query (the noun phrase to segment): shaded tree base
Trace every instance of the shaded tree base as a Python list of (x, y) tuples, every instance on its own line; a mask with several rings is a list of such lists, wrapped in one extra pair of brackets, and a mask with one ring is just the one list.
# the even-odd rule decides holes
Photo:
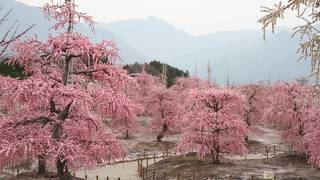
[[(60, 180), (60, 178), (57, 173), (49, 172), (43, 175), (38, 174), (35, 172), (26, 172), (19, 174), (19, 175), (8, 178), (8, 180), (50, 180)], [(83, 180), (85, 179), (81, 178), (70, 176), (69, 180)]]

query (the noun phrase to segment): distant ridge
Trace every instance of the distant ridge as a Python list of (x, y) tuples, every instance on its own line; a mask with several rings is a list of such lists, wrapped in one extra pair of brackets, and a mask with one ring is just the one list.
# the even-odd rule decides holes
[(305, 61), (297, 62), (298, 58), (296, 51), (298, 47), (298, 39), (291, 39), (291, 32), (289, 28), (285, 27), (281, 27), (277, 30), (275, 36), (268, 32), (267, 39), (264, 43), (262, 32), (253, 30), (233, 31), (224, 31), (198, 36), (194, 36), (178, 29), (164, 21), (155, 17), (150, 17), (143, 20), (137, 20), (137, 19), (121, 21), (105, 24), (100, 24), (99, 27), (114, 33), (121, 39), (141, 53), (151, 58), (161, 60), (185, 70), (188, 69), (192, 75), (195, 71), (195, 63), (199, 68), (199, 76), (206, 78), (208, 60), (210, 60), (214, 77), (218, 83), (223, 84), (227, 79), (228, 73), (232, 81), (239, 83), (261, 80), (294, 79), (299, 76), (308, 76), (310, 71), (309, 63)]
[[(231, 81), (231, 82), (240, 83), (261, 80), (294, 79), (299, 76), (308, 76), (310, 71), (308, 60), (297, 63), (298, 55), (295, 53), (298, 46), (298, 39), (292, 39), (290, 30), (284, 26), (274, 35), (268, 34), (266, 42), (263, 41), (261, 32), (252, 30), (234, 31), (223, 31), (199, 36), (195, 36), (176, 28), (163, 20), (156, 17), (150, 17), (146, 19), (134, 19), (118, 21), (106, 24), (100, 22), (96, 27), (96, 34), (92, 34), (86, 26), (81, 25), (77, 27), (77, 30), (92, 37), (95, 41), (99, 41), (104, 38), (110, 39), (116, 41), (120, 49), (122, 59), (124, 64), (136, 62), (148, 62), (156, 59), (184, 70), (189, 70), (191, 76), (195, 71), (195, 63), (199, 67), (198, 71), (200, 76), (206, 78), (207, 66), (209, 59), (213, 70), (213, 77), (218, 83), (223, 84), (227, 79), (228, 73)], [(39, 38), (43, 39), (47, 37), (50, 24), (44, 17), (40, 9), (17, 2), (13, 0), (1, 0), (0, 4), (3, 4), (6, 9), (13, 9), (14, 11), (10, 19), (11, 23), (18, 19), (22, 29), (32, 24), (37, 24), (32, 32), (37, 34)]]
[[(28, 27), (32, 24), (36, 25), (28, 34), (30, 37), (36, 34), (38, 38), (42, 39), (46, 39), (48, 36), (48, 31), (50, 27), (50, 23), (45, 17), (43, 13), (40, 8), (31, 6), (18, 2), (14, 0), (0, 0), (0, 6), (2, 5), (5, 11), (12, 9), (14, 10), (9, 18), (9, 21), (4, 24), (4, 28), (0, 29), (0, 33), (10, 27), (10, 25), (16, 21), (18, 21), (21, 29)], [(95, 34), (90, 31), (90, 28), (84, 25), (80, 25), (75, 28), (79, 32), (87, 35), (91, 37), (95, 41), (100, 41), (104, 39), (114, 40), (117, 44), (120, 50), (121, 54), (120, 56), (124, 63), (132, 63), (138, 61), (147, 61), (147, 58), (128, 45), (112, 33), (104, 29), (96, 28), (95, 30)]]

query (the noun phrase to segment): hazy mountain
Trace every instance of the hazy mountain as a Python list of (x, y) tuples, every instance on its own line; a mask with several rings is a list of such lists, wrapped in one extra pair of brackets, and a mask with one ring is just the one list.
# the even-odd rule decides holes
[[(19, 2), (12, 0), (1, 0), (0, 3), (4, 8), (3, 12), (7, 12), (8, 10), (12, 9), (13, 11), (9, 17), (9, 20), (1, 27), (0, 31), (1, 35), (5, 30), (9, 29), (12, 24), (17, 20), (21, 30), (23, 30), (30, 26), (30, 25), (35, 24), (35, 27), (27, 34), (31, 36), (36, 34), (38, 38), (43, 40), (48, 37), (48, 31), (51, 26), (49, 21), (45, 17), (42, 11), (39, 7), (35, 7), (29, 6)], [(90, 36), (95, 42), (100, 41), (104, 39), (114, 40), (117, 44), (120, 50), (121, 56), (124, 63), (131, 63), (137, 61), (145, 61), (148, 59), (139, 53), (133, 48), (128, 45), (112, 33), (104, 29), (95, 28), (95, 33), (91, 32), (89, 27), (81, 24), (76, 27), (77, 31), (86, 35)]]
[[(297, 63), (298, 56), (296, 54), (296, 50), (298, 46), (298, 39), (292, 39), (288, 28), (283, 27), (274, 35), (268, 34), (266, 42), (263, 41), (261, 32), (252, 30), (236, 31), (225, 31), (199, 36), (195, 36), (180, 30), (160, 19), (155, 17), (151, 17), (144, 20), (137, 19), (120, 21), (107, 24), (99, 23), (96, 27), (96, 34), (93, 35), (87, 27), (83, 25), (76, 27), (79, 32), (89, 35), (95, 40), (98, 41), (104, 38), (115, 40), (118, 43), (124, 63), (130, 63), (135, 61), (142, 62), (148, 61), (155, 59), (163, 61), (169, 64), (185, 70), (189, 70), (191, 74), (195, 72), (195, 64), (197, 63), (199, 75), (203, 77), (207, 77), (207, 64), (210, 59), (214, 78), (220, 83), (225, 83), (228, 73), (231, 81), (240, 82), (245, 82), (258, 80), (277, 79), (293, 79), (302, 75), (307, 76), (309, 73), (309, 63), (305, 62)], [(5, 9), (13, 9), (14, 11), (10, 17), (11, 23), (6, 23), (6, 27), (10, 26), (13, 21), (18, 20), (22, 30), (33, 23), (37, 26), (32, 30), (31, 34), (37, 33), (38, 37), (43, 39), (47, 37), (50, 25), (39, 8), (31, 7), (13, 0), (1, 0), (0, 4), (4, 5)]]
[(309, 61), (302, 61), (298, 63), (298, 57), (296, 53), (296, 50), (298, 46), (298, 39), (291, 39), (291, 33), (284, 31), (272, 37), (268, 38), (266, 42), (254, 41), (252, 43), (252, 47), (236, 52), (236, 51), (228, 53), (225, 55), (212, 62), (215, 78), (220, 82), (224, 82), (227, 78), (226, 72), (229, 73), (231, 81), (240, 82), (246, 82), (256, 80), (278, 80), (276, 79), (289, 80), (302, 75), (307, 77), (310, 72)]
[(106, 29), (112, 32), (128, 44), (149, 57), (167, 62), (170, 64), (186, 70), (187, 68), (191, 73), (195, 71), (195, 64), (197, 63), (200, 76), (207, 77), (207, 64), (210, 59), (213, 70), (213, 77), (220, 83), (225, 83), (228, 73), (232, 82), (245, 82), (258, 80), (293, 79), (302, 75), (307, 76), (309, 73), (309, 63), (305, 62), (296, 63), (298, 58), (296, 51), (298, 44), (297, 39), (292, 39), (290, 29), (286, 27), (280, 27), (274, 36), (268, 31), (266, 42), (263, 41), (263, 35), (261, 31), (248, 30), (240, 31), (226, 31), (198, 36), (194, 36), (183, 31), (179, 30), (160, 19), (153, 17), (142, 20), (131, 20), (119, 21), (107, 24), (100, 24), (100, 28)]
[(149, 57), (164, 60), (164, 59), (171, 63), (174, 61), (173, 57), (176, 57), (178, 55), (189, 53), (188, 51), (196, 52), (197, 49), (204, 48), (204, 49), (213, 47), (217, 45), (217, 43), (208, 39), (195, 37), (183, 31), (177, 29), (171, 25), (160, 19), (155, 17), (150, 17), (145, 20), (130, 20), (118, 21), (113, 23), (105, 24), (101, 23), (98, 27), (109, 30), (115, 34), (122, 39), (131, 46), (136, 48), (139, 52), (144, 54)]

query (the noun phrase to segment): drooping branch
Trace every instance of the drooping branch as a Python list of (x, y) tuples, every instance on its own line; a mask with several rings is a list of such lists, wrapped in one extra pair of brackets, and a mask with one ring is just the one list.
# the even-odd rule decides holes
[[(28, 28), (23, 31), (19, 33), (18, 32), (19, 27), (18, 25), (17, 27), (15, 22), (14, 24), (12, 24), (10, 28), (4, 33), (3, 37), (0, 38), (0, 57), (3, 55), (8, 48), (10, 44), (14, 41), (18, 39), (28, 32), (31, 29), (36, 25), (32, 25), (28, 27)], [(8, 20), (8, 16), (12, 13), (13, 10), (11, 9), (2, 17), (0, 17), (0, 26), (1, 26)], [(0, 13), (3, 9), (4, 8), (0, 8)], [(16, 28), (15, 29), (15, 30), (12, 29)]]
[(99, 68), (86, 70), (78, 71), (74, 71), (73, 74), (77, 75), (84, 74), (88, 74), (93, 73), (99, 71), (103, 71), (107, 74), (109, 75), (110, 74), (106, 71), (104, 71), (110, 68), (108, 67), (102, 67), (104, 68)]
[(73, 101), (71, 101), (64, 109), (64, 110), (59, 113), (58, 118), (59, 119), (63, 121), (65, 121), (65, 120), (69, 115), (69, 114)]
[(50, 122), (51, 122), (55, 121), (51, 119), (51, 118), (43, 116), (36, 118), (27, 120), (22, 122), (17, 123), (16, 122), (15, 127), (28, 125), (33, 124), (40, 124), (45, 125), (49, 123)]
[(56, 105), (54, 101), (53, 102), (53, 98), (51, 98), (50, 103), (50, 111), (53, 113), (57, 113), (57, 114), (61, 113), (61, 111), (57, 109), (56, 110)]

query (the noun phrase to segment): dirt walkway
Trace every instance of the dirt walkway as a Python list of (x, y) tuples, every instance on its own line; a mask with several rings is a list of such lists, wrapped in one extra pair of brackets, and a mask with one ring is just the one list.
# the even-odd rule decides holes
[[(223, 179), (227, 178), (231, 175), (236, 179), (262, 178), (262, 174), (266, 171), (270, 171), (275, 173), (279, 179), (291, 179), (295, 177), (302, 177), (313, 180), (320, 179), (320, 170), (316, 168), (311, 168), (304, 157), (287, 154), (289, 146), (282, 141), (280, 131), (265, 127), (259, 126), (253, 129), (249, 136), (250, 141), (248, 142), (249, 154), (246, 156), (223, 156), (221, 164), (214, 165), (207, 161), (203, 162), (198, 160), (196, 154), (192, 153), (186, 156), (182, 155), (168, 158), (163, 160), (157, 159), (158, 162), (148, 167), (150, 173), (155, 172), (155, 176), (159, 180), (163, 178), (163, 173), (166, 172), (169, 179), (175, 179), (180, 172), (180, 179), (191, 179), (195, 173), (197, 179), (203, 179), (211, 177), (219, 178)], [(126, 163), (102, 166), (91, 170), (86, 171), (82, 169), (76, 172), (76, 177), (84, 178), (87, 173), (88, 180), (95, 180), (97, 175), (104, 180), (108, 177), (111, 180), (115, 180), (119, 178), (122, 180), (139, 180), (137, 169), (137, 161)], [(160, 152), (173, 148), (178, 140), (178, 136), (171, 136), (164, 138), (164, 142), (160, 143), (154, 142), (154, 136), (146, 132), (142, 132), (137, 134), (127, 141), (131, 157), (136, 157), (146, 152), (151, 154), (156, 152)], [(265, 146), (269, 150), (268, 159), (265, 153)], [(142, 123), (146, 123), (147, 119), (141, 119)], [(273, 152), (274, 145), (277, 151)], [(149, 174), (150, 178), (153, 174)], [(152, 163), (150, 159), (149, 164)]]
[(99, 179), (104, 180), (106, 180), (107, 176), (109, 177), (109, 180), (117, 180), (119, 176), (121, 180), (138, 180), (139, 178), (137, 172), (137, 162), (130, 162), (128, 163), (127, 163), (111, 165), (104, 166), (90, 170), (87, 171), (83, 170), (76, 172), (76, 177), (83, 178), (84, 178), (86, 173), (88, 176), (88, 180), (96, 180), (96, 175), (99, 175)]
[[(258, 126), (254, 128), (253, 132), (250, 133), (250, 140), (248, 144), (249, 154), (245, 157), (238, 156), (234, 157), (228, 156), (223, 156), (221, 164), (211, 164), (210, 160), (204, 161), (199, 161), (195, 153), (191, 153), (185, 156), (184, 155), (169, 158), (161, 161), (150, 166), (148, 171), (156, 174), (156, 179), (163, 180), (163, 172), (166, 172), (166, 176), (170, 179), (177, 179), (178, 174), (180, 174), (180, 178), (185, 180), (192, 179), (194, 175), (197, 180), (208, 179), (212, 178), (219, 179), (251, 179), (249, 178), (258, 179), (263, 179), (263, 174), (266, 172), (270, 172), (274, 173), (277, 179), (294, 180), (306, 179), (313, 180), (320, 180), (320, 169), (311, 167), (304, 156), (288, 153), (289, 148), (288, 144), (284, 143), (281, 138), (281, 132), (270, 128)], [(265, 146), (270, 153), (268, 155), (268, 159), (265, 153)], [(273, 153), (273, 146), (277, 147), (275, 153)], [(147, 175), (152, 177), (151, 173)]]
[(277, 156), (288, 152), (290, 148), (290, 146), (282, 140), (281, 136), (281, 132), (277, 130), (261, 126), (256, 126), (252, 128), (254, 129), (250, 132), (249, 136), (249, 140), (248, 144), (249, 152), (246, 156), (224, 156), (225, 158), (238, 160), (245, 159), (263, 159), (267, 158), (266, 151), (267, 149), (269, 158)]

